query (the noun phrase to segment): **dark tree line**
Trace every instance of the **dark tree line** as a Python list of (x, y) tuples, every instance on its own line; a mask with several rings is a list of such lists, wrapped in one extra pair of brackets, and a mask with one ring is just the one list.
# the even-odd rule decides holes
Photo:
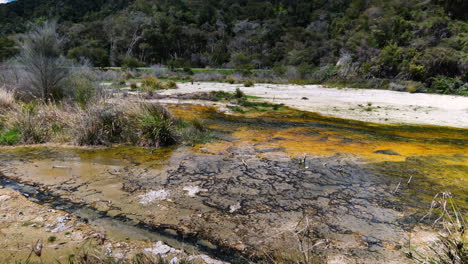
[[(301, 73), (312, 72), (327, 65), (343, 65), (348, 67), (346, 72), (368, 78), (392, 78), (422, 81), (439, 76), (458, 78), (466, 83), (468, 67), (468, 41), (467, 2), (463, 0), (434, 1), (404, 0), (177, 0), (84, 0), (80, 1), (68, 0), (19, 0), (11, 4), (0, 6), (0, 31), (4, 42), (28, 27), (27, 22), (43, 18), (58, 18), (60, 32), (66, 37), (65, 48), (69, 57), (76, 59), (85, 57), (98, 66), (141, 65), (164, 64), (174, 67), (225, 67), (246, 69), (265, 68), (297, 67)], [(0, 56), (6, 57), (12, 52), (8, 53), (0, 50)]]

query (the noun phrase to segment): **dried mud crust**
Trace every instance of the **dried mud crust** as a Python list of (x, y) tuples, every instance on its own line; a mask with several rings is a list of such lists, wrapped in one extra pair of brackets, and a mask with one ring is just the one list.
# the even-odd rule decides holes
[(181, 222), (190, 230), (202, 233), (218, 243), (227, 244), (237, 249), (254, 254), (271, 250), (276, 247), (281, 251), (296, 250), (298, 245), (292, 240), (292, 232), (299, 221), (306, 215), (312, 224), (316, 238), (327, 241), (315, 251), (329, 257), (336, 253), (349, 257), (351, 262), (370, 263), (380, 260), (392, 260), (406, 261), (399, 250), (403, 247), (406, 239), (406, 232), (397, 220), (405, 215), (392, 204), (392, 196), (389, 191), (390, 180), (378, 176), (350, 157), (338, 155), (332, 157), (306, 159), (305, 163), (292, 160), (280, 152), (267, 152), (270, 158), (259, 158), (253, 149), (230, 148), (227, 155), (198, 155), (190, 154), (180, 158), (178, 165), (168, 169), (166, 179), (153, 181), (149, 175), (139, 179), (134, 177), (125, 185), (135, 190), (148, 190), (162, 186), (169, 191), (178, 189), (182, 186), (196, 187), (199, 191), (196, 197), (188, 198), (183, 196), (171, 198), (177, 207), (197, 211), (192, 205), (194, 199), (208, 207), (218, 209), (204, 214), (199, 218), (193, 217), (190, 222)]
[[(314, 250), (314, 254), (319, 254), (325, 259), (345, 259), (346, 263), (406, 263), (403, 251), (407, 246), (407, 234), (416, 224), (413, 215), (418, 212), (426, 214), (424, 206), (431, 202), (421, 200), (421, 190), (415, 195), (406, 195), (409, 188), (402, 186), (395, 192), (398, 182), (406, 179), (402, 175), (410, 164), (412, 175), (423, 174), (427, 166), (417, 167), (430, 157), (412, 158), (414, 163), (382, 163), (372, 164), (353, 155), (339, 154), (328, 157), (305, 156), (292, 159), (279, 148), (258, 146), (246, 144), (241, 147), (234, 146), (215, 151), (205, 146), (196, 151), (185, 148), (177, 150), (168, 158), (155, 163), (151, 160), (165, 154), (155, 152), (153, 156), (145, 152), (142, 159), (125, 152), (107, 159), (103, 153), (85, 153), (83, 157), (70, 151), (66, 156), (60, 150), (36, 152), (43, 158), (38, 160), (30, 151), (30, 160), (24, 155), (20, 156), (25, 160), (19, 161), (14, 157), (5, 157), (1, 159), (3, 171), (10, 177), (17, 177), (20, 181), (40, 184), (50, 191), (78, 203), (87, 204), (110, 215), (127, 217), (151, 226), (169, 228), (206, 239), (214, 244), (235, 249), (246, 255), (261, 255), (267, 252), (280, 252), (297, 251), (298, 245), (292, 234), (300, 221), (306, 216), (313, 231), (314, 239), (321, 243)], [(128, 158), (116, 159), (122, 155)]]

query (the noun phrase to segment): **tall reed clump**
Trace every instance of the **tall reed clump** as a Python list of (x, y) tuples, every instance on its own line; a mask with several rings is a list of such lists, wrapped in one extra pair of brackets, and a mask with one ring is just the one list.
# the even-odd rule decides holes
[(0, 87), (0, 110), (5, 110), (12, 109), (16, 104), (14, 93), (14, 92), (8, 90), (3, 87)]
[(82, 111), (80, 115), (77, 118), (74, 132), (77, 144), (82, 145), (108, 145), (127, 142), (128, 138), (131, 134), (129, 130), (131, 121), (126, 116), (123, 110), (118, 109), (115, 105), (103, 102), (99, 102)]
[(466, 222), (461, 212), (455, 203), (452, 194), (447, 192), (444, 192), (436, 195), (433, 200), (430, 211), (424, 218), (430, 216), (437, 217), (432, 226), (437, 227), (437, 240), (430, 243), (422, 248), (414, 249), (410, 248), (410, 252), (407, 253), (407, 256), (416, 263), (427, 264), (461, 264), (468, 263), (468, 242), (467, 237)]
[[(131, 102), (127, 102), (119, 104), (111, 104), (103, 102), (83, 111), (77, 118), (75, 133), (78, 145), (98, 145), (127, 144), (156, 147), (164, 147), (182, 143), (191, 143), (197, 140), (202, 136), (208, 135), (208, 132), (204, 126), (200, 125), (193, 125), (173, 116), (168, 109), (158, 104)], [(193, 137), (185, 136), (189, 131), (193, 132)]]

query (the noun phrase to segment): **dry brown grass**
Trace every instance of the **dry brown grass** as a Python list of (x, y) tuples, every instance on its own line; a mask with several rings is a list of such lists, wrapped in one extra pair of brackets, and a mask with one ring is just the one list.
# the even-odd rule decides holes
[(15, 107), (13, 106), (16, 106), (15, 96), (13, 91), (10, 91), (8, 90), (4, 87), (0, 87), (0, 109), (11, 109)]

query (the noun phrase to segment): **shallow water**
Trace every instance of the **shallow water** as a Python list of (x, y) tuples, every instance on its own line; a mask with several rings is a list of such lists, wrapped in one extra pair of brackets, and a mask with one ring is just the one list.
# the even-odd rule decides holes
[[(321, 235), (337, 241), (332, 247), (359, 250), (362, 259), (380, 259), (373, 252), (384, 255), (384, 260), (402, 257), (399, 250), (406, 242), (406, 233), (416, 226), (427, 210), (434, 195), (443, 191), (451, 191), (464, 212), (468, 211), (468, 135), (467, 130), (439, 127), (381, 125), (326, 117), (285, 108), (275, 113), (248, 113), (244, 115), (225, 115), (205, 106), (172, 105), (171, 109), (177, 116), (204, 119), (216, 136), (212, 142), (191, 147), (172, 148), (155, 150), (146, 148), (122, 147), (89, 150), (85, 149), (40, 147), (1, 149), (0, 154), (1, 171), (8, 177), (14, 177), (20, 182), (39, 184), (38, 188), (90, 209), (76, 211), (77, 215), (92, 212), (90, 217), (97, 226), (109, 226), (105, 231), (120, 239), (165, 240), (164, 236), (148, 236), (137, 227), (120, 222), (105, 222), (113, 217), (127, 219), (135, 224), (142, 224), (210, 240), (212, 245), (231, 247), (250, 254), (258, 254), (258, 249), (272, 248), (283, 240), (287, 243), (288, 238), (277, 237), (275, 243), (265, 239), (294, 225), (302, 215), (309, 214), (316, 222)], [(147, 205), (140, 203), (141, 196), (160, 189), (169, 192), (168, 200), (157, 200)], [(184, 188), (199, 190), (195, 195), (187, 193)], [(337, 254), (329, 249), (324, 249), (325, 254)], [(174, 247), (181, 240), (168, 241)]]

